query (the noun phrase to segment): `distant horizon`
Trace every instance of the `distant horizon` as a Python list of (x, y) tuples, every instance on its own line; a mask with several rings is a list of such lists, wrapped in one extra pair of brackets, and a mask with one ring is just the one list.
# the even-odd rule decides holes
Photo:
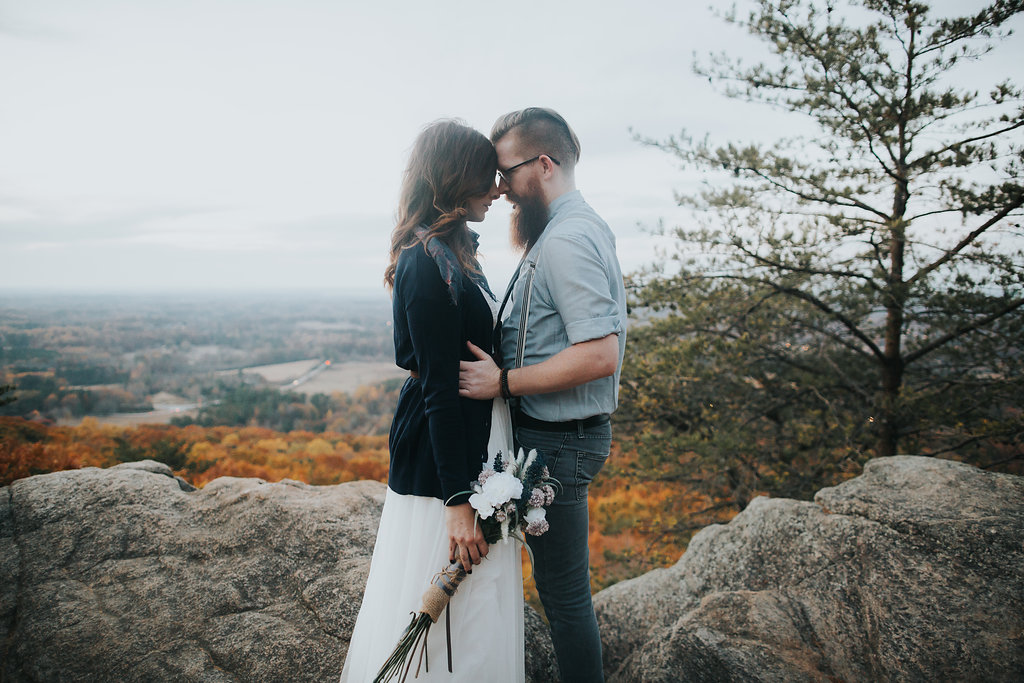
[(382, 286), (380, 291), (365, 289), (338, 289), (333, 291), (314, 288), (300, 288), (276, 290), (218, 290), (212, 289), (184, 291), (151, 290), (147, 291), (109, 290), (81, 291), (0, 289), (0, 326), (14, 318), (32, 319), (34, 315), (47, 316), (63, 310), (97, 314), (104, 311), (115, 317), (152, 313), (154, 309), (162, 309), (171, 317), (190, 316), (196, 312), (234, 309), (243, 316), (258, 315), (261, 310), (273, 316), (290, 315), (305, 316), (311, 319), (334, 318), (356, 310), (390, 316), (391, 306), (390, 296)]
[(244, 298), (255, 297), (288, 298), (295, 296), (330, 298), (378, 299), (389, 300), (390, 296), (383, 284), (378, 289), (349, 287), (333, 289), (305, 286), (258, 289), (235, 289), (210, 287), (158, 289), (110, 289), (74, 290), (63, 288), (44, 289), (35, 287), (29, 288), (0, 288), (0, 301), (22, 298), (50, 299), (59, 297), (72, 299), (131, 298), (159, 298), (192, 297), (207, 299), (216, 298)]

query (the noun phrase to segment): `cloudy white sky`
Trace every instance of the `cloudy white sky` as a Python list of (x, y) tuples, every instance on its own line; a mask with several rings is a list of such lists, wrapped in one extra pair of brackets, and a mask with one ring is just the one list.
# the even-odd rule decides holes
[[(660, 139), (683, 130), (720, 139), (767, 139), (794, 132), (792, 119), (724, 99), (690, 71), (692, 55), (722, 49), (754, 57), (763, 54), (760, 44), (714, 17), (704, 1), (681, 0), (484, 2), (472, 0), (350, 2), (339, 0), (0, 0), (0, 293), (23, 291), (379, 291), (400, 177), (410, 145), (425, 122), (456, 115), (486, 133), (497, 115), (532, 104), (555, 107), (571, 122), (582, 141), (583, 155), (576, 179), (585, 196), (617, 232), (624, 271), (633, 270), (655, 259), (655, 240), (640, 227), (689, 220), (673, 201), (673, 191), (692, 183), (666, 154), (635, 143), (629, 129)], [(480, 227), (486, 272), (500, 287), (516, 261), (507, 244), (507, 206), (501, 200)], [(1016, 35), (993, 64), (1018, 80), (1024, 52)], [(942, 3), (957, 8), (981, 6), (973, 1)]]

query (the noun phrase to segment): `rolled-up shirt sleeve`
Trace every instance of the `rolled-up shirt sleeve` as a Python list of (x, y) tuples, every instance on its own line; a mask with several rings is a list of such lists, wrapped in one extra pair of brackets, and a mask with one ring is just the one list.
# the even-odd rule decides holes
[(561, 316), (569, 343), (574, 344), (601, 338), (622, 332), (622, 323), (618, 304), (614, 298), (609, 281), (609, 274), (615, 271), (605, 262), (595, 244), (584, 235), (571, 231), (566, 231), (552, 236), (545, 242), (542, 256), (546, 272), (557, 273), (557, 277), (546, 277), (543, 283), (554, 307)]

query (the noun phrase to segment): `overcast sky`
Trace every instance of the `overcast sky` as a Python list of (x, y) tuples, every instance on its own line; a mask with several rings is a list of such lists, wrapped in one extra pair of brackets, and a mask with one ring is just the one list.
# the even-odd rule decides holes
[[(655, 259), (655, 240), (639, 227), (689, 220), (673, 201), (673, 192), (691, 183), (667, 154), (636, 143), (629, 129), (659, 139), (682, 130), (719, 139), (767, 139), (794, 132), (794, 120), (727, 100), (691, 72), (692, 55), (723, 49), (757, 58), (762, 45), (714, 17), (704, 1), (554, 2), (275, 0), (0, 0), (0, 292), (30, 291), (379, 291), (400, 179), (410, 147), (421, 126), (440, 117), (460, 117), (486, 134), (497, 115), (526, 106), (554, 106), (574, 126), (583, 144), (577, 184), (618, 235), (621, 264), (627, 273)], [(485, 272), (501, 288), (516, 262), (507, 242), (508, 206), (501, 199), (480, 226)], [(1016, 35), (991, 65), (1020, 82), (1021, 40)], [(983, 3), (948, 1), (942, 5), (971, 9)]]

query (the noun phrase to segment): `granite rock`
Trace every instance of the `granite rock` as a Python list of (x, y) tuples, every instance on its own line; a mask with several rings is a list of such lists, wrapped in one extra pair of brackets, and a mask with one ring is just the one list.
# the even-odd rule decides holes
[(610, 587), (595, 596), (608, 681), (788, 681), (1024, 681), (1024, 477), (986, 472), (958, 462), (924, 457), (898, 456), (870, 461), (861, 476), (818, 492), (814, 503), (759, 497), (727, 525), (713, 525), (698, 532), (677, 564)]
[[(295, 481), (268, 483), (258, 479), (222, 477), (197, 490), (160, 463), (145, 461), (105, 469), (89, 468), (52, 473), (19, 480), (0, 490), (0, 675), (3, 681), (333, 681), (340, 674), (366, 578), (386, 487), (366, 480), (333, 486), (311, 486)], [(527, 616), (528, 680), (552, 681), (555, 664), (546, 625), (530, 610)]]

